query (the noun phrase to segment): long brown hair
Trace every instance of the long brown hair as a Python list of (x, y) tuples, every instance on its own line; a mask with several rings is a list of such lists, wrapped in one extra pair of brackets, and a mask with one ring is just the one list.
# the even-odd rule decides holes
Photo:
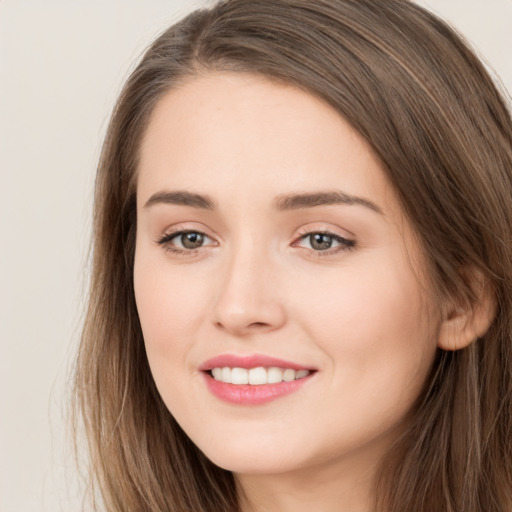
[(380, 159), (422, 244), (431, 272), (435, 292), (471, 305), (475, 300), (474, 287), (464, 269), (477, 269), (492, 289), (496, 299), (496, 315), (487, 333), (464, 349), (452, 352), (439, 349), (429, 378), (413, 412), (406, 432), (391, 450), (376, 482), (376, 509), (391, 512), (504, 512), (512, 509), (512, 121), (504, 101), (482, 65), (459, 36), (443, 22), (411, 2), (404, 0), (226, 0), (195, 12), (167, 30), (152, 44), (126, 83), (112, 116), (97, 173), (94, 219), (94, 246), (89, 304), (76, 369), (76, 411), (83, 421), (88, 441), (91, 474), (106, 511), (237, 512), (240, 507), (232, 474), (213, 465), (192, 443), (163, 404), (150, 373), (135, 304), (132, 279), (136, 222), (136, 175), (140, 140), (156, 103), (167, 92), (189, 78), (216, 70), (254, 73), (298, 87), (328, 102), (368, 141)]

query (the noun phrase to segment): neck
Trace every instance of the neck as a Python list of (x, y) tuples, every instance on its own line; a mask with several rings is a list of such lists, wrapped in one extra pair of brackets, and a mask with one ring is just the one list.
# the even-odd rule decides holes
[(372, 485), (374, 478), (374, 471), (370, 471), (366, 465), (348, 463), (341, 465), (338, 461), (328, 465), (314, 466), (286, 473), (265, 475), (256, 474), (246, 475), (235, 475), (241, 496), (241, 512), (371, 512)]

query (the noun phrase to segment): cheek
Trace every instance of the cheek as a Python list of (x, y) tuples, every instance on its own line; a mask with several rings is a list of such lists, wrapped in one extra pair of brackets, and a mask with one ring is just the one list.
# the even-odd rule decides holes
[(328, 274), (323, 278), (302, 282), (303, 289), (297, 289), (294, 295), (300, 298), (295, 304), (297, 311), (296, 317), (301, 319), (303, 329), (308, 331), (310, 338), (315, 340), (327, 356), (333, 369), (339, 378), (351, 384), (357, 382), (361, 391), (376, 392), (395, 385), (400, 394), (400, 387), (414, 385), (416, 390), (422, 385), (435, 354), (438, 326), (425, 298), (423, 288), (408, 262), (391, 253), (391, 257), (361, 259), (362, 264)]
[(199, 283), (190, 280), (190, 276), (178, 267), (170, 268), (160, 261), (153, 261), (149, 258), (144, 258), (144, 254), (140, 254), (135, 260), (134, 277), (135, 297), (148, 357), (155, 379), (158, 379), (158, 372), (161, 367), (163, 373), (170, 363), (175, 368), (183, 368), (187, 349), (196, 337), (194, 333), (204, 314), (204, 293)]
[(197, 392), (198, 379), (190, 380), (190, 376), (197, 372), (191, 363), (190, 357), (195, 341), (199, 338), (198, 330), (204, 316), (204, 290), (198, 281), (177, 266), (172, 268), (163, 261), (151, 261), (151, 257), (145, 258), (143, 253), (135, 260), (134, 273), (134, 281), (135, 295), (148, 361), (152, 376), (163, 401), (175, 417), (180, 420), (193, 414), (188, 397)]

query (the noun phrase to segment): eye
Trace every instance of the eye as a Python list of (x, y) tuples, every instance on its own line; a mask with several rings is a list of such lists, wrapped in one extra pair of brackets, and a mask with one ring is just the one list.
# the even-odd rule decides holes
[(175, 236), (170, 240), (175, 240), (177, 244), (183, 248), (188, 249), (194, 249), (198, 248), (202, 246), (206, 237), (203, 233), (197, 232), (185, 232)]
[(167, 251), (179, 254), (188, 254), (195, 253), (196, 250), (202, 248), (205, 244), (210, 245), (213, 241), (209, 236), (202, 232), (193, 230), (184, 230), (166, 234), (157, 241), (158, 244), (164, 247)]
[(298, 241), (293, 244), (297, 246), (313, 250), (317, 253), (331, 254), (346, 250), (349, 250), (355, 247), (355, 241), (344, 238), (336, 234), (329, 232), (308, 232), (300, 237)]

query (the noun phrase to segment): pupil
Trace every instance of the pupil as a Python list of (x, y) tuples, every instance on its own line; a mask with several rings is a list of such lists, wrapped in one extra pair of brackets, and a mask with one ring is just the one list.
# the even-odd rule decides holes
[(202, 234), (198, 233), (186, 233), (181, 236), (181, 241), (183, 246), (188, 249), (193, 249), (197, 248), (201, 246), (204, 238)]
[(321, 250), (325, 250), (330, 248), (332, 244), (332, 237), (328, 235), (318, 233), (310, 236), (310, 240), (311, 246), (315, 249)]

